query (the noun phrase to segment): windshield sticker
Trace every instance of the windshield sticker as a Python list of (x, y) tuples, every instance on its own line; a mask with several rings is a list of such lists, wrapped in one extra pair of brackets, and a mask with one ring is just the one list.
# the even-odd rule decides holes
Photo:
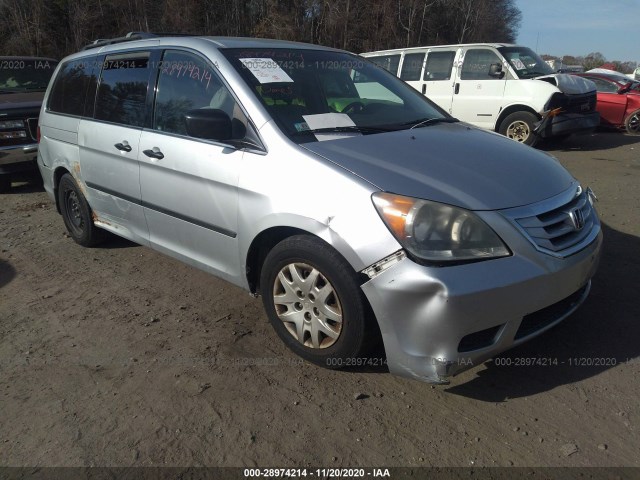
[(526, 67), (522, 61), (518, 58), (514, 58), (513, 57), (512, 62), (513, 65), (516, 70), (525, 70), (526, 68)]
[(277, 62), (270, 58), (239, 58), (240, 62), (248, 69), (261, 84), (274, 83), (293, 82), (293, 80), (289, 77), (285, 71), (281, 69)]
[[(307, 125), (311, 130), (324, 129), (338, 129), (344, 127), (354, 127), (356, 126), (352, 119), (347, 114), (337, 113), (322, 113), (324, 114), (306, 115), (302, 115)], [(318, 141), (324, 141), (357, 136), (361, 136), (361, 132), (356, 131), (352, 132), (323, 132), (313, 133)]]

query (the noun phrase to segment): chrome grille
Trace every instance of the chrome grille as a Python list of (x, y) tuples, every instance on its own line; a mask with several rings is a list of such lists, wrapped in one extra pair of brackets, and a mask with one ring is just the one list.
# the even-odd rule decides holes
[(590, 244), (597, 236), (600, 230), (600, 224), (590, 196), (589, 190), (583, 191), (579, 186), (573, 190), (535, 205), (508, 210), (503, 212), (524, 234), (534, 245), (539, 250), (555, 256), (565, 257), (573, 254)]

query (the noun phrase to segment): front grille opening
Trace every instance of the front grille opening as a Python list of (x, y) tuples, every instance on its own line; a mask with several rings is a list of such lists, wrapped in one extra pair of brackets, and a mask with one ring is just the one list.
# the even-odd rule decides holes
[[(585, 240), (590, 234), (595, 224), (593, 209), (586, 193), (582, 191), (582, 194), (566, 204), (535, 216), (517, 219), (517, 221), (530, 237), (533, 242), (539, 247), (554, 252), (561, 252), (574, 246)], [(578, 228), (574, 225), (571, 214), (581, 214), (583, 224)]]
[(458, 352), (467, 352), (488, 347), (495, 343), (498, 332), (500, 331), (504, 324), (482, 330), (465, 336), (461, 340), (458, 346)]
[(564, 299), (556, 303), (537, 311), (527, 315), (524, 317), (515, 336), (515, 340), (525, 337), (536, 332), (557, 321), (574, 308), (578, 304), (588, 287), (588, 284)]

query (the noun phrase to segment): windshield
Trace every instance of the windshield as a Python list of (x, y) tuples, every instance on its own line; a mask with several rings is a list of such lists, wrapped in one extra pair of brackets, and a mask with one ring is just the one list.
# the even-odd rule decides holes
[[(451, 117), (412, 88), (382, 68), (358, 56), (341, 52), (305, 49), (226, 49), (221, 51), (244, 79), (284, 133), (298, 143), (334, 139), (346, 136), (374, 134), (386, 131), (410, 128), (420, 123), (420, 127), (443, 121), (453, 121)], [(422, 125), (427, 119), (431, 122)]]
[(44, 59), (38, 59), (2, 58), (0, 61), (0, 89), (1, 93), (27, 91), (45, 91), (49, 81), (55, 69), (57, 62)]
[(508, 61), (517, 74), (520, 79), (526, 79), (555, 73), (553, 69), (540, 57), (530, 49), (525, 47), (500, 47), (498, 49)]

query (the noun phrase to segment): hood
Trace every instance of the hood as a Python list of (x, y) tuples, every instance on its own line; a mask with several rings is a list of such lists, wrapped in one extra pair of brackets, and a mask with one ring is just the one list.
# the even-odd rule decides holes
[(568, 74), (551, 74), (535, 78), (538, 80), (542, 80), (555, 85), (559, 90), (568, 95), (583, 94), (590, 92), (596, 91), (596, 87), (595, 83), (588, 79)]
[(42, 104), (45, 92), (43, 91), (29, 91), (31, 92), (0, 93), (0, 111), (11, 109), (30, 109), (39, 110)]
[(453, 205), (473, 210), (491, 210), (509, 208), (534, 203), (555, 195), (569, 188), (574, 179), (553, 157), (497, 134), (483, 131), (465, 124), (437, 124), (421, 128), (335, 140), (302, 144), (302, 147), (323, 157), (363, 178), (384, 191)]

